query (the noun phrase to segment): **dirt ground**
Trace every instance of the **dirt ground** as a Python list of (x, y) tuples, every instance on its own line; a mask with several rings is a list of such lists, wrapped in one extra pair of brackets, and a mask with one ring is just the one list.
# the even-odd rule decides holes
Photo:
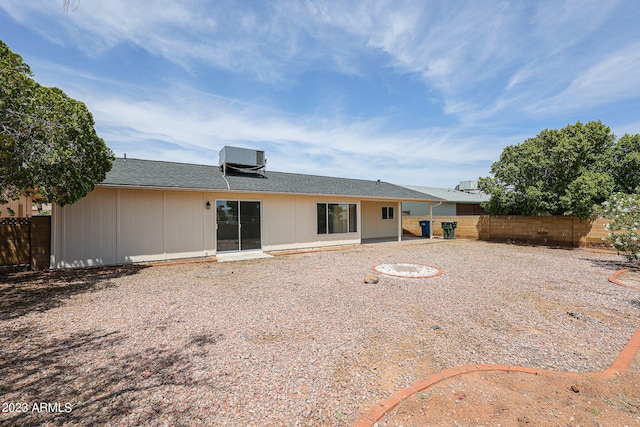
[(547, 374), (480, 372), (466, 375), (441, 382), (407, 399), (378, 423), (379, 426), (598, 426), (640, 426), (640, 364), (636, 358), (631, 369), (615, 379), (600, 379), (587, 375), (575, 375), (564, 377)]
[[(220, 426), (335, 427), (352, 426), (379, 402), (434, 374), (465, 365), (488, 364), (530, 367), (544, 372), (539, 374), (478, 372), (444, 380), (405, 400), (377, 422), (377, 426), (640, 426), (640, 355), (620, 376), (605, 380), (586, 373), (602, 371), (611, 365), (639, 326), (640, 286), (637, 275), (621, 277), (632, 287), (619, 286), (606, 280), (613, 272), (624, 268), (616, 254), (456, 240), (418, 241), (383, 243), (227, 263), (205, 262), (0, 274), (0, 426)], [(409, 262), (443, 270), (436, 277), (411, 279), (379, 275), (379, 283), (364, 283), (373, 266)], [(567, 376), (545, 372), (575, 372)]]
[[(560, 426), (640, 426), (640, 357), (637, 353), (633, 362), (627, 371), (613, 378), (606, 379), (587, 374), (555, 374), (547, 372), (538, 374), (492, 372), (478, 372), (443, 381), (405, 400), (378, 423), (378, 427), (389, 426)], [(635, 288), (640, 288), (640, 272), (631, 271), (618, 277), (620, 281)]]

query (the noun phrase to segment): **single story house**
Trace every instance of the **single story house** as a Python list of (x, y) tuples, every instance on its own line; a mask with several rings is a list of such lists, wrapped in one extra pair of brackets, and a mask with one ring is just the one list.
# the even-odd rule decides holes
[(402, 240), (402, 202), (439, 203), (442, 199), (418, 191), (384, 182), (258, 170), (259, 168), (235, 168), (233, 164), (224, 162), (221, 150), (221, 166), (215, 166), (121, 158), (117, 158), (106, 178), (88, 195), (74, 204), (62, 207), (54, 204), (52, 214), (51, 268), (63, 268), (121, 264), (195, 257), (208, 257), (223, 253), (245, 251), (275, 251), (361, 243), (371, 239)]
[(431, 204), (422, 202), (403, 202), (402, 207), (403, 215), (412, 216), (451, 216), (474, 215), (482, 215), (487, 213), (481, 206), (482, 202), (489, 201), (490, 196), (485, 193), (474, 191), (461, 191), (456, 189), (420, 186), (404, 185), (405, 188), (422, 193), (431, 197), (437, 197), (443, 201), (440, 203)]

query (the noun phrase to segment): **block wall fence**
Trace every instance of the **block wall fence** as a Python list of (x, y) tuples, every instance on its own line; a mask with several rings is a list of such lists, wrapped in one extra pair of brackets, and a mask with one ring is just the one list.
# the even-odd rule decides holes
[[(443, 237), (442, 221), (457, 221), (457, 227), (455, 233), (456, 238), (492, 241), (504, 241), (576, 247), (583, 246), (599, 246), (604, 245), (602, 238), (608, 234), (604, 228), (608, 220), (599, 218), (584, 220), (568, 216), (504, 216), (475, 215), (471, 216), (434, 216), (433, 236)], [(429, 216), (403, 216), (403, 233), (411, 235), (421, 236), (420, 220), (428, 220)]]

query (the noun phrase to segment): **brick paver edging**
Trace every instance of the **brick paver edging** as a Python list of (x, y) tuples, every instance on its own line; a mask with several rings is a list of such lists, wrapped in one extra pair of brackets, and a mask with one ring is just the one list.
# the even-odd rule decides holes
[(619, 285), (637, 290), (640, 290), (640, 288), (627, 284), (617, 279), (617, 276), (630, 272), (626, 269), (623, 270), (621, 270), (617, 271), (611, 275), (608, 279), (611, 282)]
[[(445, 370), (428, 376), (424, 379), (416, 382), (409, 387), (398, 391), (391, 397), (380, 401), (363, 415), (352, 427), (371, 427), (380, 420), (390, 411), (397, 407), (400, 403), (416, 393), (420, 392), (444, 380), (475, 372), (512, 372), (532, 374), (548, 373), (560, 376), (576, 376), (585, 374), (573, 373), (514, 366), (494, 364), (472, 364)], [(586, 374), (599, 378), (612, 378), (626, 371), (640, 348), (640, 328), (638, 328), (610, 367), (600, 372)], [(625, 284), (615, 278), (629, 271), (627, 270), (618, 270), (607, 279), (612, 283), (639, 290), (638, 288)]]

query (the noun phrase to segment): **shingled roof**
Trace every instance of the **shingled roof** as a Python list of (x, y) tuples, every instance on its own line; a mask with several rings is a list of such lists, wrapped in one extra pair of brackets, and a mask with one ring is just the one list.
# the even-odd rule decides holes
[(105, 186), (148, 188), (165, 188), (203, 190), (321, 195), (349, 196), (373, 199), (377, 198), (422, 201), (439, 201), (443, 199), (428, 194), (385, 182), (269, 171), (259, 174), (228, 173), (224, 176), (219, 166), (189, 164), (161, 161), (116, 158), (111, 171), (100, 185)]

